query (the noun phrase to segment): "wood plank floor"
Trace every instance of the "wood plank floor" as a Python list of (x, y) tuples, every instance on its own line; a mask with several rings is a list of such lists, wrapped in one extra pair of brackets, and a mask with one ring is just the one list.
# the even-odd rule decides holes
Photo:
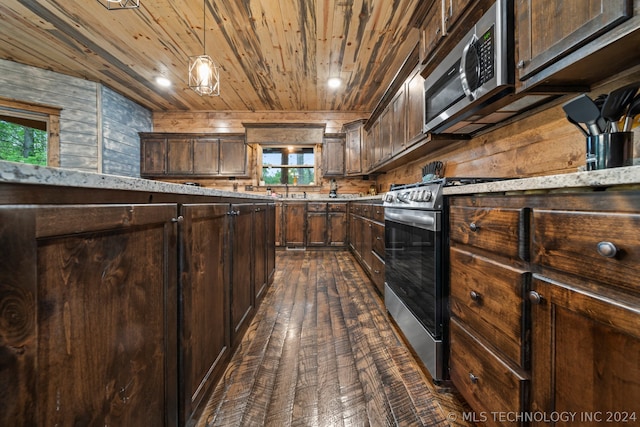
[(445, 386), (434, 386), (402, 341), (387, 317), (383, 301), (351, 254), (345, 251), (278, 251), (275, 278), (248, 331), (197, 423), (198, 427), (231, 426), (468, 426), (462, 420), (462, 411), (468, 411), (453, 390)]

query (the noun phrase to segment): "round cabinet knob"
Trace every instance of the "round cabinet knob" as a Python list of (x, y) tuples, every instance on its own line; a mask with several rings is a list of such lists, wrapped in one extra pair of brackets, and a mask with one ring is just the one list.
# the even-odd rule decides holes
[(177, 218), (173, 218), (172, 217), (171, 222), (176, 223), (182, 224), (184, 221), (184, 217), (182, 216), (178, 216)]
[(469, 376), (471, 383), (475, 384), (478, 383), (479, 379), (479, 378), (472, 373), (469, 373)]
[(474, 232), (478, 231), (479, 227), (476, 223), (471, 223), (469, 226), (470, 230), (473, 232)]
[(530, 291), (528, 294), (528, 298), (531, 304), (538, 305), (543, 301), (543, 297), (538, 293), (535, 291)]
[(617, 255), (618, 250), (614, 244), (610, 242), (606, 241), (602, 241), (597, 244), (597, 251), (601, 256), (609, 258), (613, 258)]
[(519, 69), (523, 69), (525, 66), (525, 62), (524, 60), (520, 60), (517, 64), (517, 68)]
[(481, 298), (481, 294), (475, 291), (471, 291), (470, 294), (470, 298), (475, 302), (480, 302)]

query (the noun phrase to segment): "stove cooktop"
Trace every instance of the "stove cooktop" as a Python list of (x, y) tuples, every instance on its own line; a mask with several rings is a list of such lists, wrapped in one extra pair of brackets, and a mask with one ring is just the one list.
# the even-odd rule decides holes
[(465, 185), (489, 182), (508, 179), (507, 178), (487, 177), (444, 177), (429, 181), (410, 184), (392, 184), (390, 189), (385, 195), (383, 199), (383, 205), (386, 207), (416, 209), (442, 209), (442, 187)]

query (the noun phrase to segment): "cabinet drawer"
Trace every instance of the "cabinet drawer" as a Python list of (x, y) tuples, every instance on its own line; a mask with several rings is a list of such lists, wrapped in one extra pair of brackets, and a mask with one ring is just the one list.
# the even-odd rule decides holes
[(524, 374), (520, 373), (502, 360), (473, 336), (456, 320), (452, 319), (450, 325), (451, 346), (450, 369), (451, 378), (456, 387), (477, 414), (483, 413), (486, 417), (485, 425), (489, 426), (518, 425), (517, 423), (508, 423), (500, 419), (494, 419), (491, 413), (518, 413), (524, 410), (525, 399), (528, 393), (529, 380)]
[(327, 208), (327, 204), (325, 203), (319, 203), (310, 202), (307, 206), (307, 211), (310, 212), (326, 212)]
[(372, 245), (373, 251), (377, 254), (382, 258), (384, 258), (385, 252), (385, 245), (384, 241), (385, 227), (382, 225), (371, 221), (372, 229)]
[(363, 204), (362, 207), (361, 214), (362, 216), (370, 219), (372, 216), (373, 206), (369, 204)]
[(372, 205), (371, 210), (371, 218), (376, 221), (382, 223), (384, 222), (384, 207), (380, 205)]
[(534, 210), (533, 217), (533, 261), (538, 264), (580, 276), (588, 280), (593, 280), (638, 291), (640, 287), (636, 280), (631, 280), (640, 276), (640, 235), (637, 231), (640, 227), (640, 215), (605, 212), (590, 212)]
[(372, 257), (371, 274), (372, 280), (379, 291), (382, 293), (384, 292), (385, 265), (384, 261), (374, 252)]
[(351, 206), (351, 213), (355, 215), (361, 216), (362, 214), (362, 204), (356, 203), (352, 203)]
[(520, 258), (527, 261), (528, 256), (524, 242), (528, 223), (525, 216), (526, 210), (522, 209), (492, 208), (483, 208), (452, 206), (450, 210), (450, 237), (452, 241), (469, 245), (512, 258)]
[(329, 203), (328, 206), (328, 211), (331, 212), (346, 212), (347, 210), (347, 204), (345, 203)]
[(530, 279), (530, 273), (504, 265), (483, 257), (455, 249), (450, 250), (450, 294), (451, 314), (458, 318), (494, 346), (515, 363), (527, 369), (528, 359), (526, 341), (527, 333), (524, 315), (524, 300)]

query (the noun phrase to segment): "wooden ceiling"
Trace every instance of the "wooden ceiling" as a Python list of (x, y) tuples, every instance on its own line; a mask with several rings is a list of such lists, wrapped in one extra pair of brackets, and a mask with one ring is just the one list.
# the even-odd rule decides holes
[[(0, 58), (34, 66), (102, 83), (153, 111), (190, 110), (277, 111), (372, 111), (417, 41), (417, 31), (408, 22), (421, 0), (206, 0), (206, 7), (202, 0), (141, 0), (140, 9), (109, 11), (96, 0), (1, 0), (0, 5)], [(206, 42), (206, 53), (221, 65), (221, 95), (217, 97), (201, 97), (188, 87), (188, 57), (204, 53), (203, 42)], [(160, 74), (173, 82), (169, 89), (160, 88), (154, 81)], [(344, 83), (339, 89), (328, 89), (327, 79), (338, 76)]]

